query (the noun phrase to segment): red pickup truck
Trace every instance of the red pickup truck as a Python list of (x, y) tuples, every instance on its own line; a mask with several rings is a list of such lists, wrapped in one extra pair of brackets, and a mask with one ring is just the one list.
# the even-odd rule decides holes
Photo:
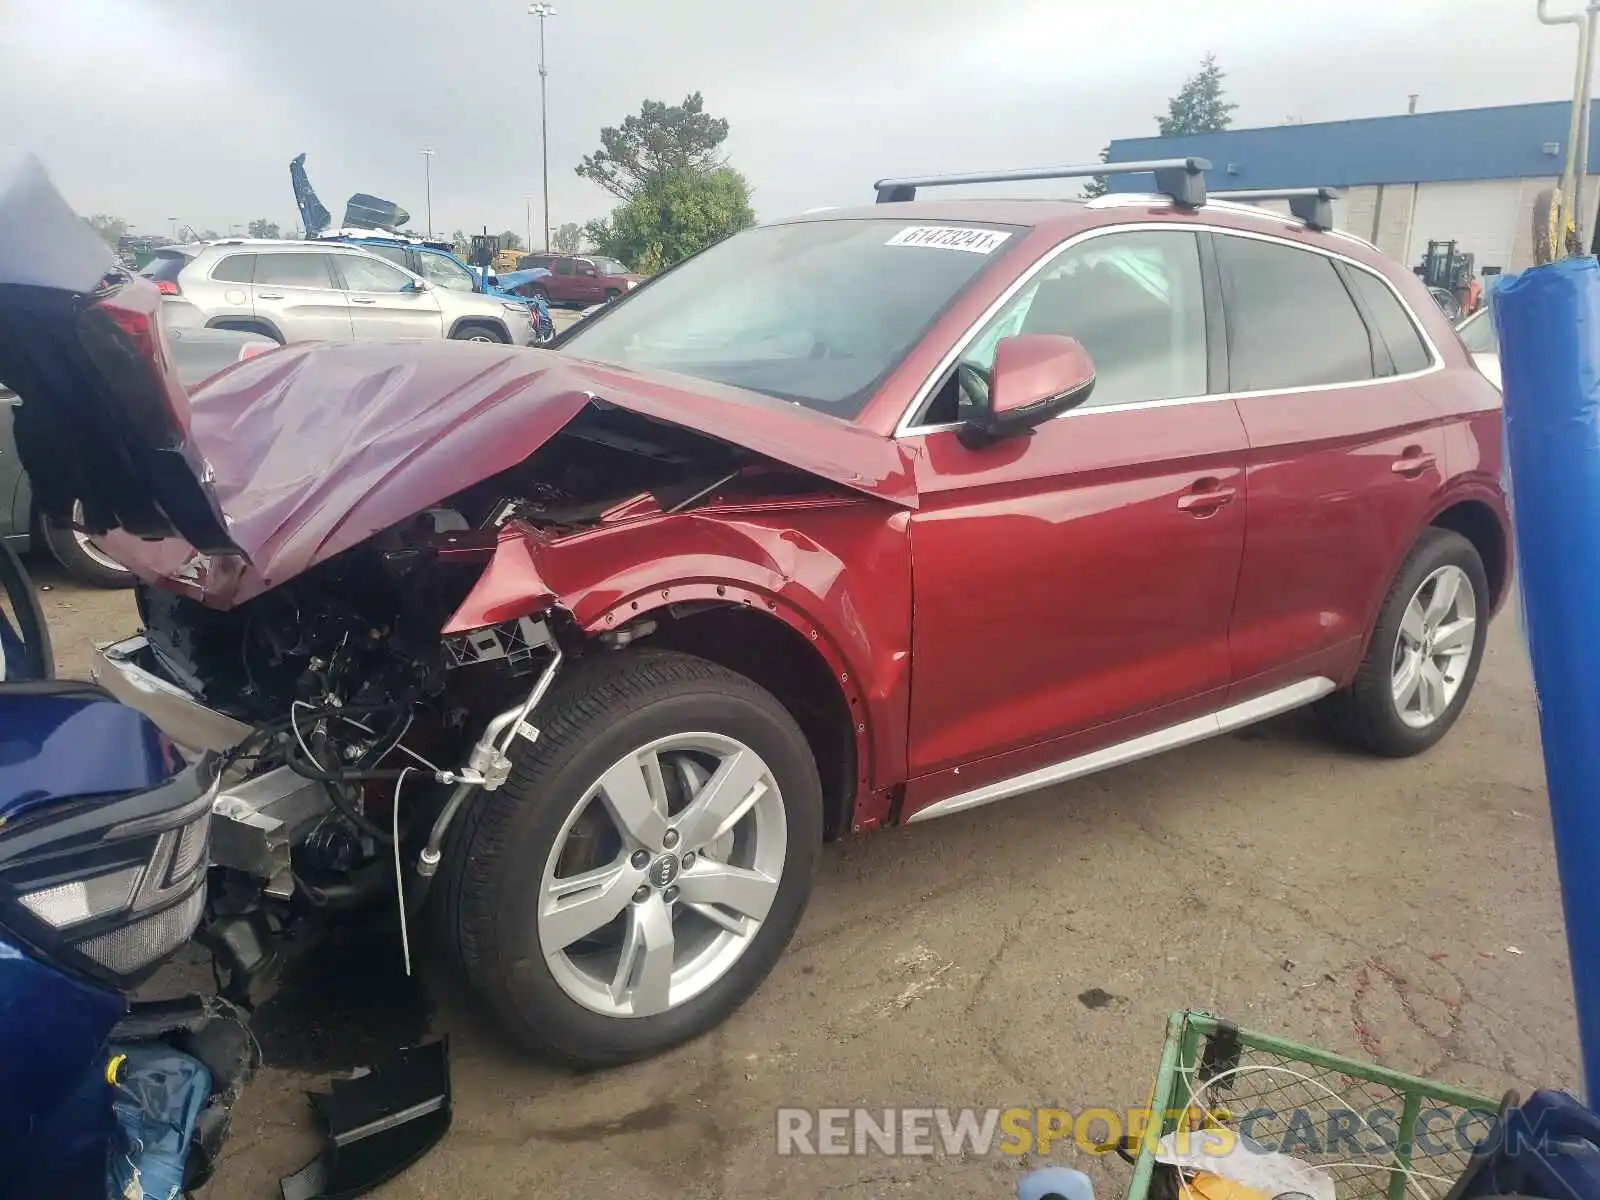
[(628, 272), (627, 268), (617, 260), (600, 256), (572, 256), (545, 253), (525, 255), (517, 261), (517, 270), (544, 268), (551, 272), (550, 277), (532, 285), (533, 290), (543, 293), (548, 303), (566, 304), (584, 307), (617, 299), (643, 282), (646, 277)]

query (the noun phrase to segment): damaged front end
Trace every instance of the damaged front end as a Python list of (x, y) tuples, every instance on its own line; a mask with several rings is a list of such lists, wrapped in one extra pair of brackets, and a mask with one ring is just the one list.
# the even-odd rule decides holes
[[(607, 648), (583, 634), (529, 557), (617, 526), (691, 508), (744, 469), (733, 449), (618, 412), (589, 411), (515, 469), (476, 485), (232, 608), (218, 610), (160, 584), (137, 588), (141, 634), (98, 650), (94, 676), (115, 696), (149, 714), (181, 747), (223, 755), (225, 778), (214, 805), (212, 911), (202, 936), (218, 959), (228, 996), (246, 1004), (259, 999), (278, 965), (277, 935), (306, 917), (324, 919), (395, 899), (395, 863), (404, 863), (402, 913), (418, 911), (441, 861), (449, 828), (475, 792), (500, 788), (510, 772), (513, 743), (539, 736), (530, 718), (555, 681), (565, 658)], [(769, 472), (765, 489), (781, 486)]]

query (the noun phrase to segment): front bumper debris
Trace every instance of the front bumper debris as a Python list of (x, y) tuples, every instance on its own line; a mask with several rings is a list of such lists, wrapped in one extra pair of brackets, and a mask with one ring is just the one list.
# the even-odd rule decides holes
[(452, 1119), (447, 1040), (440, 1040), (401, 1050), (355, 1078), (333, 1080), (328, 1093), (312, 1093), (310, 1097), (328, 1139), (322, 1152), (302, 1169), (280, 1181), (283, 1200), (342, 1200), (367, 1193), (408, 1168), (444, 1137)]
[(242, 741), (253, 732), (249, 725), (209, 708), (152, 670), (151, 652), (146, 639), (141, 635), (96, 648), (91, 663), (91, 677), (118, 700), (141, 712), (191, 756), (198, 751), (224, 752)]

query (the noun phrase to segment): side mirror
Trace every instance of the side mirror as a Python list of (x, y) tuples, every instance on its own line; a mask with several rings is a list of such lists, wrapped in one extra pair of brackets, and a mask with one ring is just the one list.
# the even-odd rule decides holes
[(970, 447), (982, 446), (1026, 431), (1086, 401), (1095, 383), (1095, 369), (1086, 349), (1074, 338), (1053, 334), (1023, 334), (1002, 339), (997, 343), (989, 385), (989, 402), (986, 408), (969, 416), (961, 431), (962, 442)]
[(400, 289), (402, 293), (409, 293), (413, 294), (428, 291), (428, 286), (423, 280), (410, 280), (405, 286)]

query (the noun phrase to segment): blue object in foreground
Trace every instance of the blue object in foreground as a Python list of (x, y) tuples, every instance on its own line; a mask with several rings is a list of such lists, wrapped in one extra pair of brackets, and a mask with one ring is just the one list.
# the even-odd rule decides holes
[(1600, 621), (1596, 621), (1596, 597), (1600, 595), (1600, 262), (1586, 257), (1533, 268), (1497, 286), (1491, 313), (1499, 340), (1522, 606), (1536, 690), (1588, 1099), (1600, 1099), (1600, 874), (1593, 865), (1600, 860)]
[(1094, 1200), (1092, 1183), (1087, 1175), (1074, 1169), (1059, 1167), (1049, 1167), (1033, 1171), (1019, 1180), (1017, 1192), (1020, 1200)]
[(176, 1200), (182, 1192), (187, 1158), (197, 1119), (210, 1094), (210, 1073), (197, 1059), (159, 1044), (111, 1047), (110, 1054), (122, 1057), (122, 1074), (113, 1103), (117, 1129), (107, 1163), (107, 1196), (112, 1197), (140, 1197), (144, 1200)]

